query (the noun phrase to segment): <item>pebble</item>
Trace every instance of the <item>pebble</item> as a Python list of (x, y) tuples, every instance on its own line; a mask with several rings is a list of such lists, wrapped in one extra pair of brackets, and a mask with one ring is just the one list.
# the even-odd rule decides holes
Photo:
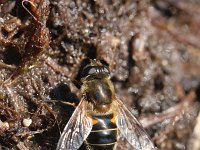
[(31, 125), (32, 121), (32, 119), (26, 118), (25, 119), (24, 118), (22, 122), (25, 127), (29, 127)]

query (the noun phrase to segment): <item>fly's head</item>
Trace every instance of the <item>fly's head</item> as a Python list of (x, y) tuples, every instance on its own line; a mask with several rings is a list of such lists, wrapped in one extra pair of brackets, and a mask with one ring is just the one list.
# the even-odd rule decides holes
[(92, 60), (91, 60), (90, 64), (86, 65), (83, 69), (81, 75), (81, 82), (84, 83), (86, 81), (98, 79), (110, 78), (110, 73), (109, 68), (105, 65), (103, 65), (100, 61)]

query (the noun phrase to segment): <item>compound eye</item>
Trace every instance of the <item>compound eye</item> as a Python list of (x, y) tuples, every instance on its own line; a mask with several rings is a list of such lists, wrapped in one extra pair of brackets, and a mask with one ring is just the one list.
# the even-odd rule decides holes
[(110, 73), (109, 72), (108, 68), (104, 67), (103, 71), (106, 73)]
[(109, 75), (110, 73), (109, 69), (107, 67), (103, 66), (86, 66), (88, 67), (84, 68), (81, 74), (81, 78), (83, 78), (87, 76), (95, 77), (92, 75), (99, 75), (99, 77), (102, 77), (102, 75)]
[(95, 74), (97, 71), (95, 67), (90, 66), (88, 67), (83, 69), (81, 76), (82, 78), (87, 76), (90, 75)]
[(89, 75), (96, 73), (98, 71), (94, 68), (90, 68), (88, 72), (88, 76)]

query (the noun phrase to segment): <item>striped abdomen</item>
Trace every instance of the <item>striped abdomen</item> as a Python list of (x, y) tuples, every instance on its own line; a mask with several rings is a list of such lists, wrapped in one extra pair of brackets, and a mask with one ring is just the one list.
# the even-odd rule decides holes
[(109, 114), (104, 114), (96, 115), (92, 115), (93, 125), (92, 131), (91, 132), (86, 140), (88, 149), (91, 150), (114, 150), (115, 144), (116, 146), (117, 138), (117, 127), (115, 121), (115, 117), (112, 112)]

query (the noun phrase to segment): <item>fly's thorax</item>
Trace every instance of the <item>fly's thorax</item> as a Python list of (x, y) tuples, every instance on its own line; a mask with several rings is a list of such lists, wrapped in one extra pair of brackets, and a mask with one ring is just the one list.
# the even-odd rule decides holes
[(114, 88), (112, 83), (109, 78), (105, 78), (101, 79), (97, 79), (87, 80), (83, 82), (82, 89), (82, 93), (85, 97), (86, 100), (93, 105), (94, 112), (95, 111), (102, 113), (106, 112), (110, 110), (111, 104), (115, 96)]

